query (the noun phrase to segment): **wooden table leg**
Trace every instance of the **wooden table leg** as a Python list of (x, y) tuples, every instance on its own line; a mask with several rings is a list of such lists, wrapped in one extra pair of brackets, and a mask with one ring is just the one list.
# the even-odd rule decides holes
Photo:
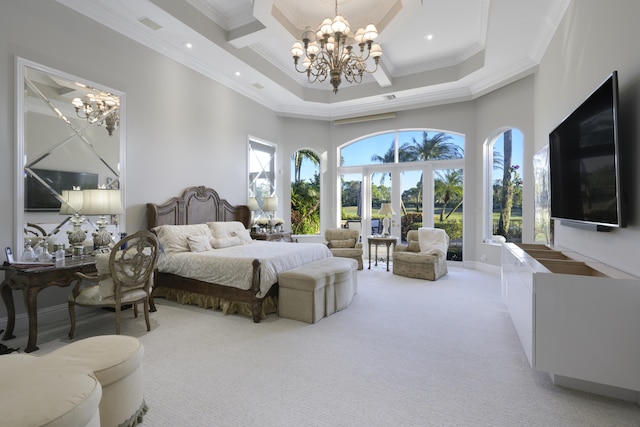
[(387, 273), (389, 270), (389, 255), (391, 243), (390, 242), (386, 244), (387, 256), (386, 260), (387, 268)]
[(15, 335), (13, 335), (15, 324), (15, 309), (13, 297), (12, 290), (7, 281), (3, 281), (0, 292), (6, 308), (7, 310), (7, 323), (5, 332), (2, 340), (7, 340), (15, 338)]
[(29, 333), (27, 346), (24, 352), (29, 353), (39, 349), (36, 345), (37, 339), (37, 296), (40, 290), (39, 288), (28, 288), (23, 291), (24, 295), (24, 301), (28, 316), (28, 323)]
[(371, 269), (371, 242), (369, 239), (368, 244), (368, 253), (369, 261), (369, 265), (368, 269)]

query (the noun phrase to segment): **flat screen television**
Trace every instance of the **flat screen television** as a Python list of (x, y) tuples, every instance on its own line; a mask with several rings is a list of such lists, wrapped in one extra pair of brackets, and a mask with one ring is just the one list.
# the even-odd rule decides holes
[[(71, 190), (74, 186), (78, 186), (82, 189), (93, 189), (98, 188), (98, 174), (93, 173), (58, 171), (33, 168), (32, 171), (48, 184), (51, 188), (61, 194), (62, 190)], [(26, 174), (24, 187), (25, 191), (25, 211), (31, 212), (44, 211), (58, 211), (62, 203), (40, 181), (29, 174)]]
[(618, 76), (615, 70), (593, 93), (549, 134), (550, 202), (552, 218), (564, 220), (563, 224), (578, 226), (590, 226), (601, 231), (606, 231), (613, 227), (622, 227), (626, 226), (623, 212), (618, 133)]

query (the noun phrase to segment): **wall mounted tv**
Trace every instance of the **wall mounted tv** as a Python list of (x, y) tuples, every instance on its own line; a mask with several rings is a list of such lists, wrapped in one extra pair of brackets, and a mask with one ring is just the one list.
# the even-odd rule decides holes
[[(93, 189), (98, 188), (98, 174), (92, 173), (59, 171), (39, 169), (32, 169), (32, 171), (48, 184), (51, 188), (61, 194), (62, 190), (70, 190), (75, 186), (80, 186), (81, 189)], [(32, 212), (45, 211), (59, 211), (61, 203), (44, 185), (31, 175), (27, 173), (25, 177), (25, 211)]]
[(591, 95), (549, 134), (549, 156), (551, 200), (551, 218), (564, 220), (561, 224), (603, 231), (608, 231), (612, 227), (622, 227), (626, 226), (623, 212), (618, 134), (618, 76), (615, 70)]

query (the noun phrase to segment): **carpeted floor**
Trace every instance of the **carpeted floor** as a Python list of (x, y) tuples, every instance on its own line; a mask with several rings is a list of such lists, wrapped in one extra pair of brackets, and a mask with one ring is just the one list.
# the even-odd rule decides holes
[[(123, 333), (140, 337), (145, 346), (145, 396), (150, 408), (143, 426), (447, 426), (640, 426), (640, 409), (638, 405), (554, 386), (548, 375), (530, 369), (501, 298), (499, 275), (454, 267), (447, 276), (435, 282), (393, 276), (381, 266), (359, 272), (358, 292), (349, 308), (311, 325), (278, 317), (274, 313), (257, 325), (246, 318), (157, 299), (158, 312), (152, 314), (152, 331), (146, 332), (143, 319), (133, 320), (131, 311), (123, 317)], [(93, 335), (114, 333), (113, 313), (100, 312), (76, 326), (76, 340)], [(39, 355), (67, 343), (67, 324), (41, 326)], [(20, 340), (10, 345), (25, 346)]]

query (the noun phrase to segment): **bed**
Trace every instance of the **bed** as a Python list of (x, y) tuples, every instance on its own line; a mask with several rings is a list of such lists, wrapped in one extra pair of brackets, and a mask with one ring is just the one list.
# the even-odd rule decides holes
[(301, 243), (255, 241), (247, 240), (244, 244), (210, 250), (193, 251), (180, 249), (174, 250), (165, 233), (205, 234), (207, 229), (217, 236), (216, 230), (225, 230), (228, 224), (230, 230), (238, 226), (248, 235), (247, 229), (251, 220), (251, 213), (248, 207), (243, 205), (232, 205), (220, 197), (214, 189), (201, 186), (186, 188), (180, 196), (174, 197), (162, 204), (147, 203), (147, 224), (165, 244), (165, 253), (159, 257), (151, 303), (151, 311), (156, 311), (153, 297), (163, 297), (173, 299), (181, 303), (194, 303), (206, 308), (220, 309), (226, 314), (237, 312), (251, 316), (257, 324), (266, 314), (277, 311), (277, 277), (280, 272), (295, 268), (306, 263), (332, 256), (330, 250), (322, 243)]

